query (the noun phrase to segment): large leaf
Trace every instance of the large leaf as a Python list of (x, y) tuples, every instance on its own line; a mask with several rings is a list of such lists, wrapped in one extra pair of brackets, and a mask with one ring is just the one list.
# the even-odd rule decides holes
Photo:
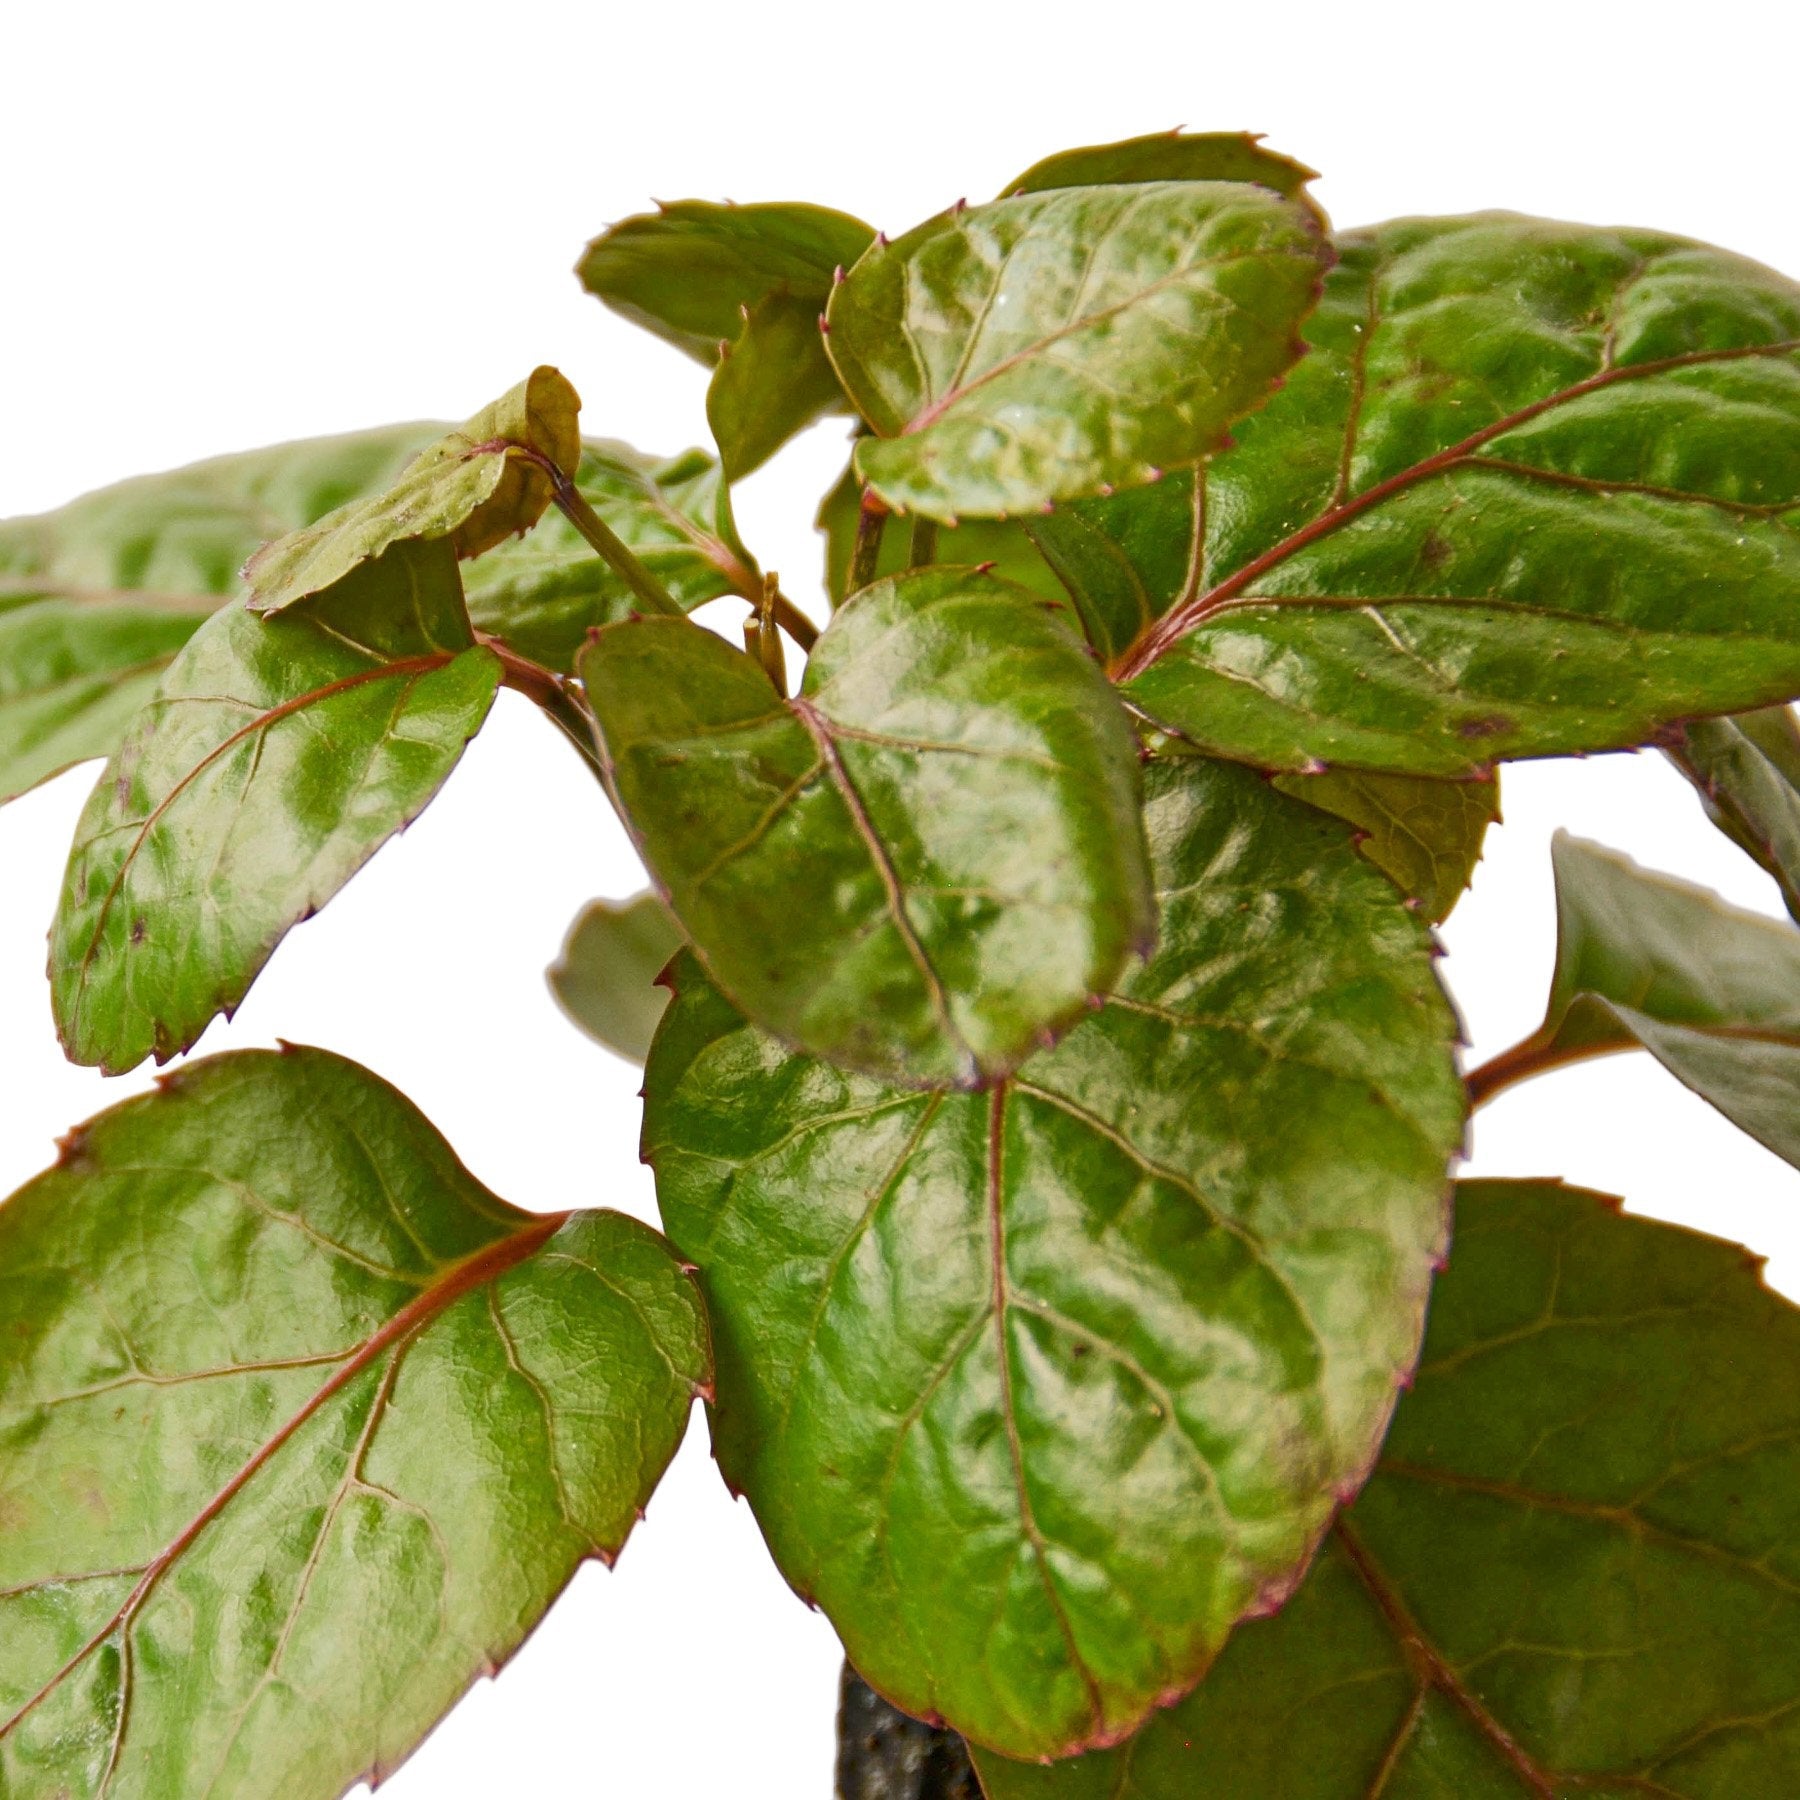
[(213, 460), (92, 492), (51, 513), (0, 521), (0, 802), (77, 762), (111, 754), (173, 657), (207, 615), (239, 587), (237, 572), (246, 557), (268, 538), (311, 523), (354, 493), (384, 486), (442, 427), (408, 425), (336, 438), (305, 441)]
[(1800, 920), (1800, 726), (1790, 708), (1782, 706), (1725, 718), (1689, 722), (1667, 754), (1696, 788), (1711, 819), (1775, 879), (1790, 913)]
[(399, 541), (449, 539), (459, 557), (475, 557), (534, 525), (553, 499), (555, 474), (572, 475), (581, 453), (578, 395), (556, 369), (541, 365), (523, 382), (463, 424), (422, 450), (388, 488), (352, 499), (323, 518), (261, 548), (245, 566), (252, 610), (274, 614), (330, 587)]
[(266, 620), (234, 605), (212, 616), (181, 652), (103, 774), (78, 824), (51, 939), (51, 983), (59, 1032), (70, 1057), (118, 1073), (154, 1053), (160, 1061), (188, 1047), (217, 1013), (233, 1010), (287, 928), (321, 907), (382, 843), (426, 806), (487, 714), (501, 671), (491, 651), (472, 646), (450, 543), (436, 539), (399, 543), (308, 606)]
[(1777, 1155), (1800, 1167), (1800, 929), (1729, 906), (1704, 888), (1645, 871), (1621, 854), (1560, 834), (1553, 843), (1558, 913), (1558, 954), (1545, 1020), (1536, 1032), (1471, 1075), (1471, 1091), (1482, 1100), (1533, 1074), (1584, 1058), (1643, 1047), (1677, 1077)]
[(1281, 1615), (1243, 1628), (1200, 1690), (1120, 1750), (1045, 1770), (977, 1756), (990, 1800), (1753, 1800), (1788, 1800), (1800, 1787), (1800, 1314), (1757, 1282), (1757, 1263), (1736, 1246), (1615, 1213), (1605, 1199), (1552, 1184), (1477, 1182), (1460, 1187), (1455, 1254), (1433, 1297), (1430, 1334), (1414, 1388), (1401, 1402), (1379, 1471)]
[(1315, 302), (1328, 249), (1312, 212), (1267, 188), (1235, 182), (1161, 182), (1060, 189), (951, 210), (864, 255), (830, 297), (827, 348), (849, 394), (876, 434), (856, 446), (857, 472), (889, 506), (939, 519), (1039, 512), (1052, 503), (1152, 481), (1160, 471), (1194, 464), (1223, 444), (1230, 423), (1261, 403), (1302, 350), (1298, 327)]
[(667, 1002), (667, 993), (655, 984), (684, 939), (663, 901), (648, 891), (623, 902), (596, 900), (583, 909), (569, 930), (557, 962), (548, 971), (548, 982), (565, 1013), (591, 1037), (628, 1060), (642, 1064)]
[(1058, 1755), (1117, 1738), (1196, 1681), (1239, 1617), (1280, 1604), (1334, 1510), (1362, 1481), (1417, 1348), (1430, 1273), (1446, 1242), (1446, 1162), (1460, 1141), (1464, 1102), (1425, 928), (1331, 819), (1272, 793), (1251, 771), (1195, 760), (1150, 765), (1147, 820), (1164, 908), (1160, 949), (1105, 1008), (987, 1094), (912, 1093), (793, 1056), (743, 1021), (685, 958), (647, 1069), (645, 1138), (667, 1231), (700, 1272), (719, 1347), (715, 1450), (727, 1480), (747, 1493), (782, 1572), (830, 1615), (859, 1671), (895, 1703), (1018, 1756)]
[(800, 697), (784, 702), (755, 661), (687, 620), (648, 618), (600, 630), (579, 662), (615, 797), (652, 873), (708, 968), (747, 1013), (789, 1041), (840, 1062), (920, 1084), (974, 1085), (1006, 1070), (1108, 990), (1153, 925), (1133, 736), (1102, 674), (1055, 609), (1000, 580), (963, 568), (933, 568), (870, 585), (839, 611), (809, 657)]
[(393, 1769), (474, 1678), (503, 1664), (585, 1557), (613, 1559), (666, 1466), (709, 1371), (705, 1327), (692, 1286), (654, 1232), (615, 1213), (524, 1214), (483, 1190), (413, 1107), (362, 1069), (318, 1051), (242, 1052), (201, 1062), (71, 1134), (58, 1164), (0, 1206), (0, 1793), (22, 1800), (137, 1795), (326, 1800)]
[(1491, 216), (1397, 223), (1349, 235), (1309, 334), (1312, 349), (1281, 393), (1204, 473), (1196, 507), (1205, 535), (1191, 591), (1114, 663), (1135, 705), (1200, 746), (1273, 769), (1318, 763), (1441, 775), (1470, 774), (1498, 758), (1611, 748), (1640, 742), (1674, 719), (1751, 708), (1800, 693), (1800, 541), (1782, 515), (1800, 504), (1800, 287), (1750, 262), (1678, 238)]
[(1300, 197), (1317, 173), (1294, 160), (1263, 148), (1258, 134), (1228, 132), (1187, 134), (1178, 130), (1062, 152), (1041, 160), (1001, 189), (1003, 196), (1062, 188), (1157, 181), (1227, 181), (1259, 184), (1291, 197)]

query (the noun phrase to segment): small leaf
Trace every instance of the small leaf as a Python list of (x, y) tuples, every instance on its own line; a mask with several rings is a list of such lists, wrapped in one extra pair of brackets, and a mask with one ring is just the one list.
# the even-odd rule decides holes
[(835, 1800), (983, 1800), (967, 1749), (955, 1734), (918, 1722), (882, 1700), (846, 1663), (842, 1676), (837, 1726), (838, 1744)]
[(857, 473), (892, 507), (938, 519), (1040, 512), (1053, 503), (1156, 480), (1162, 471), (1194, 464), (1220, 447), (1232, 422), (1262, 403), (1302, 349), (1297, 328), (1315, 303), (1328, 252), (1313, 213), (1264, 187), (1218, 182), (1155, 182), (1135, 185), (1060, 189), (947, 212), (862, 258), (830, 296), (827, 348), (849, 395), (877, 434), (856, 446)]
[(1308, 334), (1311, 348), (1281, 392), (1199, 476), (1204, 544), (1190, 595), (1162, 614), (1112, 666), (1136, 708), (1200, 749), (1295, 773), (1317, 764), (1454, 777), (1480, 773), (1499, 758), (1591, 751), (1641, 743), (1677, 719), (1753, 708), (1800, 694), (1800, 541), (1783, 515), (1800, 506), (1800, 287), (1754, 263), (1676, 237), (1494, 216), (1401, 222), (1347, 235)]
[(80, 761), (110, 755), (182, 644), (226, 597), (241, 590), (237, 572), (247, 556), (270, 535), (312, 523), (352, 493), (384, 487), (438, 430), (426, 425), (287, 444), (136, 479), (88, 494), (51, 513), (0, 521), (0, 803)]
[(427, 805), (486, 715), (501, 673), (493, 653), (471, 645), (451, 546), (443, 539), (400, 541), (310, 605), (266, 620), (233, 605), (211, 617), (183, 649), (102, 776), (79, 821), (52, 933), (51, 982), (59, 1033), (71, 1058), (115, 1073), (188, 1048), (216, 1013), (233, 1011), (286, 929), (322, 906), (382, 843)]
[(1294, 160), (1263, 148), (1258, 134), (1232, 132), (1188, 134), (1177, 131), (1148, 135), (1111, 144), (1064, 151), (1038, 162), (1002, 189), (1002, 196), (1064, 188), (1161, 181), (1215, 181), (1256, 183), (1293, 198), (1303, 198), (1306, 185), (1319, 177), (1317, 172)]
[(1800, 729), (1791, 710), (1784, 706), (1713, 720), (1696, 720), (1685, 726), (1679, 743), (1668, 750), (1669, 757), (1696, 788), (1712, 821), (1776, 880), (1790, 914), (1800, 920)]
[(1468, 886), (1481, 855), (1487, 827), (1499, 819), (1499, 791), (1497, 778), (1457, 782), (1396, 775), (1332, 772), (1316, 775), (1274, 777), (1276, 788), (1358, 826), (1360, 849), (1436, 924), (1447, 918)]
[(924, 1085), (974, 1085), (1006, 1070), (1110, 987), (1152, 928), (1134, 737), (1101, 672), (1054, 610), (1000, 581), (964, 568), (934, 568), (870, 585), (839, 611), (809, 657), (800, 697), (782, 701), (756, 661), (686, 620), (645, 619), (601, 630), (579, 662), (615, 799), (647, 863), (703, 961), (746, 1012), (787, 1040), (841, 1063)]
[(1545, 1021), (1533, 1035), (1470, 1075), (1471, 1090), (1480, 1100), (1545, 1069), (1602, 1054), (1643, 1047), (1685, 1084), (1777, 1155), (1800, 1168), (1800, 929), (1727, 905), (1709, 890), (1640, 869), (1630, 858), (1560, 833), (1553, 842), (1558, 912), (1557, 960)]
[(724, 347), (707, 393), (707, 414), (727, 480), (735, 482), (759, 467), (795, 434), (832, 412), (845, 410), (844, 395), (819, 339), (819, 304), (812, 298), (779, 293), (767, 296), (750, 311), (735, 341)]
[(245, 565), (252, 610), (274, 614), (329, 587), (397, 542), (447, 537), (460, 558), (476, 557), (536, 523), (554, 496), (553, 469), (568, 474), (580, 459), (579, 397), (557, 370), (542, 365), (523, 383), (421, 452), (388, 489), (348, 501), (319, 521), (264, 546)]
[(1789, 1800), (1800, 1770), (1800, 1493), (1800, 1312), (1759, 1284), (1756, 1262), (1735, 1245), (1615, 1213), (1616, 1202), (1547, 1182), (1464, 1182), (1459, 1191), (1455, 1253), (1433, 1296), (1430, 1329), (1414, 1389), (1402, 1399), (1378, 1472), (1280, 1615), (1242, 1627), (1204, 1685), (1117, 1750), (1045, 1769), (976, 1754), (989, 1800), (1399, 1800), (1600, 1800)]
[(686, 955), (647, 1069), (644, 1145), (670, 1238), (700, 1269), (719, 1352), (714, 1448), (727, 1481), (746, 1493), (785, 1577), (830, 1616), (858, 1669), (893, 1702), (1015, 1756), (1054, 1756), (1118, 1737), (1197, 1680), (1240, 1616), (1276, 1605), (1302, 1571), (1338, 1500), (1360, 1485), (1417, 1349), (1431, 1270), (1445, 1243), (1446, 1164), (1460, 1141), (1465, 1106), (1425, 926), (1352, 847), (1346, 827), (1277, 794), (1243, 768), (1190, 759), (1148, 765), (1147, 824), (1163, 906), (1160, 948), (1105, 1007), (986, 1094), (911, 1092), (792, 1055), (740, 1017)]
[(84, 1800), (125, 1793), (326, 1800), (392, 1771), (476, 1677), (504, 1663), (586, 1557), (614, 1558), (667, 1465), (709, 1372), (705, 1325), (691, 1284), (653, 1231), (613, 1212), (521, 1213), (483, 1190), (414, 1108), (363, 1069), (316, 1050), (209, 1058), (70, 1134), (58, 1164), (0, 1206), (0, 1792)]
[(586, 907), (571, 926), (558, 961), (548, 970), (549, 985), (568, 1016), (595, 1040), (631, 1062), (642, 1064), (667, 1003), (667, 993), (655, 983), (684, 940), (664, 902), (648, 891), (623, 902), (596, 900)]
[(585, 288), (612, 309), (710, 367), (717, 361), (720, 342), (737, 338), (746, 314), (775, 293), (813, 302), (814, 317), (824, 306), (837, 267), (849, 268), (874, 239), (874, 229), (843, 213), (798, 202), (739, 205), (683, 200), (619, 222), (589, 244), (576, 270)]

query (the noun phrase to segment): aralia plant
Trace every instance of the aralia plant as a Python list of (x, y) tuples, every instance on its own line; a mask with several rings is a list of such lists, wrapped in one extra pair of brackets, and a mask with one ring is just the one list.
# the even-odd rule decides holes
[[(0, 1206), (0, 1794), (324, 1799), (394, 1768), (475, 1677), (503, 1663), (584, 1558), (618, 1552), (702, 1396), (719, 1462), (796, 1593), (825, 1611), (846, 1646), (842, 1793), (1031, 1800), (1789, 1799), (1800, 1790), (1800, 1319), (1743, 1252), (1548, 1180), (1451, 1183), (1471, 1104), (1571, 1059), (1640, 1046), (1779, 1156), (1800, 1163), (1800, 933), (1587, 843), (1558, 845), (1559, 962), (1542, 1029), (1465, 1077), (1431, 938), (1477, 861), (1503, 760), (1659, 747), (1793, 902), (1800, 872), (1800, 286), (1682, 238), (1482, 214), (1331, 234), (1301, 166), (1240, 135), (1165, 135), (1059, 155), (895, 238), (813, 205), (673, 204), (605, 231), (579, 265), (594, 295), (706, 364), (715, 449), (663, 460), (579, 431), (577, 395), (545, 367), (460, 428), (410, 426), (282, 446), (128, 483), (0, 528), (0, 795), (108, 758), (79, 823), (51, 933), (50, 999), (69, 1056), (112, 1072), (183, 1055), (300, 922), (429, 802), (506, 684), (565, 733), (640, 848), (652, 888), (581, 916), (551, 977), (576, 1021), (646, 1070), (643, 1134), (666, 1236), (611, 1212), (524, 1213), (477, 1185), (436, 1130), (377, 1076), (318, 1048), (208, 1056), (68, 1134), (55, 1165)], [(833, 611), (822, 631), (761, 567), (732, 522), (731, 485), (824, 415), (855, 421), (848, 467), (822, 505)], [(687, 615), (725, 596), (743, 602), (742, 647)]]

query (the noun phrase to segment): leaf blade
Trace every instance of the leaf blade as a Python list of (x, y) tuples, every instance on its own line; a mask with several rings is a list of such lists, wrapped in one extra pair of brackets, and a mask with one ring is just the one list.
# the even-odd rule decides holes
[(1692, 721), (1666, 754), (1696, 789), (1711, 820), (1770, 874), (1780, 888), (1790, 914), (1800, 920), (1800, 732), (1790, 708), (1783, 707), (1731, 717)]
[(663, 900), (649, 891), (622, 902), (599, 900), (590, 903), (571, 925), (557, 962), (547, 971), (548, 982), (566, 1014), (589, 1036), (626, 1059), (642, 1065), (667, 1002), (667, 995), (654, 984), (685, 939)]

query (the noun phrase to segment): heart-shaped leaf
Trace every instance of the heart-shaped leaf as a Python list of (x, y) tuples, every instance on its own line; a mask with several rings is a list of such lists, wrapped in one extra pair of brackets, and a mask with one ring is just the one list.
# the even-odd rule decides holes
[(705, 1324), (691, 1283), (653, 1231), (615, 1213), (524, 1214), (484, 1190), (410, 1104), (363, 1069), (319, 1051), (235, 1053), (198, 1063), (70, 1134), (58, 1165), (0, 1206), (0, 1792), (15, 1796), (213, 1795), (215, 1800), (327, 1800), (393, 1770), (478, 1674), (496, 1672), (586, 1557), (613, 1559), (666, 1467), (709, 1372)]
[(725, 1478), (748, 1495), (782, 1572), (830, 1615), (859, 1671), (894, 1702), (1016, 1756), (1055, 1756), (1119, 1737), (1197, 1680), (1239, 1617), (1280, 1603), (1342, 1498), (1361, 1484), (1417, 1347), (1431, 1270), (1446, 1241), (1446, 1164), (1462, 1137), (1463, 1095), (1425, 927), (1353, 848), (1346, 827), (1276, 794), (1251, 771), (1196, 759), (1149, 765), (1147, 822), (1164, 910), (1159, 950), (1104, 1009), (986, 1094), (908, 1092), (791, 1055), (743, 1020), (685, 957), (647, 1069), (644, 1143), (669, 1235), (701, 1272), (720, 1358), (714, 1446)]
[(1505, 757), (1587, 751), (1640, 743), (1673, 719), (1752, 708), (1800, 694), (1800, 541), (1781, 515), (1800, 503), (1800, 287), (1760, 266), (1679, 238), (1495, 216), (1402, 222), (1348, 235), (1309, 334), (1311, 350), (1281, 393), (1202, 474), (1196, 506), (1206, 525), (1191, 591), (1114, 662), (1135, 706), (1199, 746), (1273, 769), (1325, 764), (1463, 776)]
[(1692, 721), (1682, 732), (1680, 742), (1667, 750), (1670, 758), (1695, 786), (1711, 819), (1775, 879), (1790, 913), (1800, 920), (1800, 729), (1790, 708), (1782, 706), (1720, 719)]
[(1552, 1800), (1788, 1800), (1800, 1775), (1800, 1501), (1800, 1312), (1762, 1287), (1740, 1247), (1614, 1212), (1615, 1202), (1550, 1183), (1471, 1182), (1460, 1187), (1455, 1253), (1433, 1296), (1430, 1329), (1414, 1389), (1402, 1399), (1378, 1472), (1281, 1615), (1243, 1627), (1202, 1687), (1118, 1750), (1045, 1769), (977, 1753), (989, 1800)]
[(1318, 178), (1317, 172), (1294, 160), (1263, 148), (1258, 134), (1229, 132), (1192, 134), (1174, 131), (1062, 152), (1039, 161), (1001, 190), (1003, 196), (1063, 188), (1158, 181), (1219, 181), (1255, 183), (1292, 197), (1301, 197), (1307, 184)]
[(601, 629), (579, 660), (614, 796), (650, 869), (706, 966), (745, 1012), (785, 1039), (841, 1063), (924, 1085), (975, 1085), (1005, 1071), (1109, 989), (1153, 925), (1133, 734), (1101, 672), (1056, 610), (988, 574), (940, 566), (872, 584), (841, 608), (809, 657), (801, 696), (783, 701), (756, 661), (684, 619), (644, 619)]
[(0, 803), (79, 761), (111, 754), (181, 646), (223, 599), (239, 590), (238, 569), (267, 538), (311, 523), (354, 493), (383, 488), (442, 427), (400, 426), (337, 438), (311, 440), (209, 461), (92, 492), (51, 513), (0, 521)]
[(190, 1046), (216, 1013), (233, 1010), (286, 930), (321, 907), (386, 839), (424, 809), (485, 717), (500, 678), (494, 654), (473, 646), (448, 539), (403, 540), (304, 608), (266, 619), (233, 605), (212, 616), (181, 651), (103, 774), (78, 824), (51, 938), (51, 983), (59, 1032), (71, 1058), (119, 1073), (154, 1053), (160, 1061)]
[(1471, 1091), (1482, 1100), (1533, 1074), (1584, 1058), (1643, 1047), (1674, 1075), (1774, 1153), (1800, 1168), (1800, 929), (1729, 906), (1707, 889), (1643, 870), (1616, 852), (1560, 834), (1553, 842), (1558, 918), (1557, 960), (1545, 1020), (1534, 1034), (1470, 1075)]
[(1303, 348), (1298, 328), (1314, 304), (1328, 252), (1315, 215), (1272, 190), (1236, 182), (1162, 182), (1058, 189), (950, 211), (865, 254), (830, 297), (827, 348), (849, 395), (877, 435), (857, 444), (857, 473), (888, 506), (938, 519), (1039, 512), (1053, 503), (1155, 480), (1160, 471), (1196, 463), (1221, 446), (1231, 423), (1263, 402)]
[(530, 377), (462, 425), (424, 449), (387, 489), (351, 500), (316, 522), (262, 547), (245, 566), (252, 610), (274, 614), (331, 586), (397, 542), (448, 538), (459, 557), (475, 557), (534, 525), (554, 497), (556, 474), (571, 475), (580, 458), (579, 397), (557, 370), (541, 365)]
[(684, 940), (680, 929), (660, 898), (646, 891), (624, 902), (597, 900), (586, 906), (570, 928), (558, 960), (548, 971), (549, 985), (568, 1016), (597, 1041), (628, 1060), (642, 1064), (667, 1003), (667, 993), (655, 983)]

